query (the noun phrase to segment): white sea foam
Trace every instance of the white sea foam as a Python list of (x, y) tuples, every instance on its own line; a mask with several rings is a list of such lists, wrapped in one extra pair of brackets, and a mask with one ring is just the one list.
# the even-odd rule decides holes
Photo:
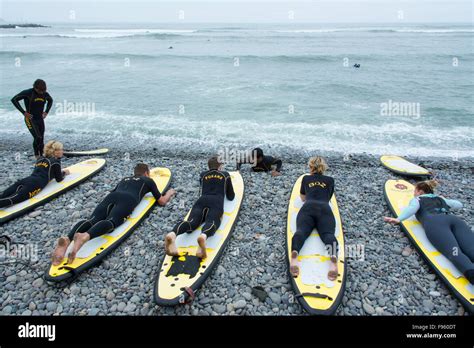
[[(369, 124), (348, 125), (332, 121), (317, 124), (302, 122), (285, 123), (279, 122), (267, 123), (254, 120), (204, 120), (181, 115), (159, 115), (155, 116), (133, 115), (120, 115), (100, 113), (94, 115), (68, 114), (67, 117), (50, 115), (48, 125), (48, 131), (64, 134), (85, 132), (90, 134), (105, 135), (115, 134), (113, 138), (125, 137), (131, 143), (138, 142), (163, 142), (180, 148), (186, 146), (203, 149), (247, 144), (251, 146), (257, 141), (273, 147), (279, 146), (307, 151), (331, 151), (349, 153), (364, 153), (375, 154), (396, 153), (402, 155), (453, 157), (474, 157), (474, 148), (473, 143), (474, 128), (455, 126), (446, 129), (441, 133), (438, 128), (428, 125), (411, 125), (401, 122), (385, 123), (381, 125)], [(15, 112), (0, 110), (0, 121), (3, 126), (1, 132), (13, 134), (22, 128), (21, 120)], [(55, 123), (60, 118), (61, 122)]]

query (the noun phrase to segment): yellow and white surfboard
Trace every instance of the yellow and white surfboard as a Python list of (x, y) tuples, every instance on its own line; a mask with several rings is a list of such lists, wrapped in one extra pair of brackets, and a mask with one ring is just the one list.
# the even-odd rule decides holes
[(109, 149), (105, 148), (102, 148), (93, 150), (75, 151), (64, 151), (64, 156), (68, 157), (85, 156), (94, 156), (107, 154), (109, 151)]
[[(450, 289), (457, 298), (470, 313), (474, 313), (474, 287), (451, 262), (434, 247), (428, 239), (422, 226), (415, 216), (411, 217), (400, 224), (402, 229), (423, 257)], [(402, 210), (409, 205), (410, 200), (414, 197), (414, 186), (405, 180), (387, 180), (385, 184), (384, 192), (386, 200), (390, 209), (395, 216), (399, 216)]]
[(380, 157), (381, 164), (387, 168), (395, 173), (407, 176), (429, 176), (431, 175), (430, 171), (420, 166), (410, 162), (402, 157), (398, 156), (390, 155), (385, 155)]
[(66, 168), (70, 171), (69, 175), (65, 176), (63, 181), (57, 183), (54, 179), (49, 182), (47, 186), (36, 195), (30, 199), (4, 209), (0, 209), (0, 224), (19, 216), (20, 216), (49, 201), (70, 189), (78, 185), (102, 169), (106, 162), (104, 159), (94, 158), (73, 165)]
[[(150, 212), (156, 201), (151, 193), (147, 193), (125, 222), (119, 226), (112, 232), (90, 240), (79, 250), (73, 263), (68, 265), (67, 261), (67, 257), (65, 258), (63, 263), (57, 266), (51, 265), (45, 275), (46, 280), (54, 282), (59, 282), (74, 277), (88, 269), (94, 266), (121, 244), (135, 229), (139, 224)], [(171, 179), (171, 171), (167, 168), (154, 168), (150, 170), (150, 177), (155, 181), (160, 192), (164, 192), (169, 186)], [(73, 243), (71, 243), (65, 255), (67, 256), (72, 249)]]
[[(344, 238), (341, 219), (335, 195), (334, 194), (330, 202), (336, 223), (336, 228), (335, 235), (339, 245), (338, 264), (338, 276), (336, 280), (332, 281), (328, 279), (327, 275), (329, 271), (330, 260), (325, 247), (315, 228), (311, 234), (305, 242), (299, 254), (298, 258), (300, 269), (299, 277), (295, 278), (290, 274), (290, 279), (297, 297), (300, 303), (307, 312), (314, 315), (330, 315), (334, 314), (342, 300), (345, 287), (346, 272), (345, 261)], [(291, 257), (291, 242), (294, 234), (297, 228), (296, 223), (297, 215), (304, 203), (300, 197), (300, 190), (302, 178), (307, 174), (304, 174), (298, 178), (293, 188), (290, 199), (288, 210), (286, 243), (287, 253), (288, 271)]]
[(219, 227), (215, 234), (207, 239), (206, 245), (207, 256), (204, 260), (195, 256), (198, 247), (197, 238), (201, 233), (202, 225), (192, 233), (179, 235), (176, 239), (179, 255), (173, 257), (165, 255), (155, 282), (154, 291), (154, 297), (157, 304), (163, 306), (171, 306), (186, 303), (190, 296), (189, 291), (195, 292), (204, 282), (210, 274), (221, 256), (230, 237), (238, 215), (242, 201), (244, 192), (244, 185), (242, 177), (239, 172), (230, 172), (231, 179), (235, 194), (234, 200), (230, 201), (225, 198), (224, 207), (224, 213)]

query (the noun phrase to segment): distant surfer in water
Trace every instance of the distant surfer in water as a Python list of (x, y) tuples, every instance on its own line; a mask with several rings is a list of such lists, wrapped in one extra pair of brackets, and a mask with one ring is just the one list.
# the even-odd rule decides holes
[(352, 66), (355, 68), (360, 68), (360, 64), (357, 63)]
[(271, 171), (272, 176), (277, 176), (281, 175), (282, 162), (280, 159), (270, 156), (266, 156), (261, 148), (255, 148), (247, 154), (246, 158), (241, 159), (237, 162), (236, 166), (236, 170), (240, 170), (242, 164), (252, 164), (252, 171), (257, 172), (267, 172)]
[(187, 220), (182, 220), (177, 223), (173, 229), (173, 232), (168, 233), (165, 238), (165, 250), (167, 255), (173, 256), (177, 256), (178, 252), (175, 241), (177, 236), (184, 233), (191, 233), (199, 227), (203, 223), (202, 231), (197, 240), (199, 246), (195, 256), (202, 258), (207, 258), (206, 247), (206, 241), (209, 237), (213, 236), (220, 225), (222, 216), (224, 212), (224, 199), (234, 200), (235, 195), (230, 174), (226, 171), (222, 171), (222, 163), (220, 163), (218, 155), (208, 159), (208, 166), (209, 170), (205, 171), (200, 174), (200, 184), (201, 196), (193, 206)]
[[(33, 83), (33, 88), (25, 90), (19, 93), (12, 98), (11, 101), (16, 108), (22, 113), (26, 125), (34, 140), (33, 145), (34, 154), (37, 159), (43, 154), (44, 141), (45, 125), (44, 120), (47, 116), (53, 104), (53, 100), (47, 91), (46, 81), (38, 79)], [(21, 106), (20, 101), (24, 102), (25, 109)], [(44, 108), (46, 104), (46, 110)]]
[(56, 249), (53, 253), (53, 257), (52, 263), (56, 266), (62, 263), (69, 244), (74, 241), (72, 250), (68, 256), (68, 264), (72, 263), (81, 247), (88, 241), (104, 234), (112, 232), (115, 228), (121, 225), (133, 211), (147, 193), (151, 192), (160, 206), (166, 205), (172, 198), (175, 194), (175, 190), (169, 189), (163, 196), (159, 191), (154, 180), (150, 178), (150, 171), (148, 165), (139, 162), (135, 167), (133, 176), (125, 178), (119, 182), (112, 192), (108, 194), (105, 198), (96, 208), (89, 219), (79, 221), (70, 232), (68, 236), (59, 238)]
[(303, 177), (300, 190), (300, 197), (304, 203), (297, 216), (296, 225), (297, 229), (292, 239), (291, 248), (290, 273), (295, 277), (299, 276), (298, 255), (306, 240), (310, 235), (315, 227), (321, 239), (325, 245), (330, 257), (330, 266), (328, 274), (328, 279), (334, 281), (338, 275), (337, 261), (338, 247), (338, 243), (335, 236), (336, 222), (331, 208), (329, 204), (334, 192), (334, 178), (324, 175), (328, 167), (323, 157), (311, 157), (308, 163), (310, 174)]
[(0, 196), (0, 208), (4, 208), (16, 204), (20, 203), (37, 195), (40, 191), (46, 187), (50, 180), (55, 179), (57, 182), (61, 182), (64, 178), (64, 176), (69, 174), (69, 169), (62, 170), (60, 158), (63, 156), (63, 147), (62, 143), (55, 141), (49, 141), (44, 148), (44, 156), (39, 158), (36, 162), (33, 172), (30, 176), (20, 180), (5, 190)]
[(461, 271), (471, 284), (474, 284), (474, 235), (472, 230), (465, 222), (455, 215), (450, 214), (450, 209), (459, 209), (463, 206), (461, 202), (453, 199), (448, 199), (435, 194), (434, 190), (438, 184), (434, 179), (417, 183), (414, 192), (414, 197), (406, 208), (403, 209), (398, 218), (384, 217), (384, 221), (394, 224), (398, 224), (414, 215), (421, 223), (428, 239), (433, 245), (438, 250), (456, 266)]

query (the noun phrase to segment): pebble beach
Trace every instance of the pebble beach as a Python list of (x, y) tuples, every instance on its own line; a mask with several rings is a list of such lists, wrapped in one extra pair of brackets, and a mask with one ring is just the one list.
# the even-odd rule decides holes
[[(336, 194), (341, 214), (346, 245), (358, 246), (364, 250), (360, 256), (347, 259), (347, 279), (344, 297), (336, 315), (464, 315), (464, 309), (416, 251), (399, 227), (384, 223), (382, 217), (391, 215), (383, 196), (383, 185), (387, 179), (401, 178), (380, 165), (378, 156), (365, 154), (317, 153), (297, 152), (282, 148), (264, 148), (266, 153), (283, 159), (282, 175), (278, 177), (263, 173), (252, 173), (247, 165), (241, 171), (245, 185), (245, 193), (239, 217), (227, 247), (214, 271), (201, 288), (193, 304), (159, 308), (153, 301), (154, 280), (164, 255), (163, 239), (178, 219), (185, 215), (199, 195), (199, 173), (206, 168), (207, 158), (220, 149), (176, 148), (160, 143), (127, 141), (121, 138), (99, 138), (89, 135), (73, 135), (65, 142), (65, 148), (74, 143), (74, 149), (110, 148), (105, 168), (87, 181), (29, 213), (0, 226), (0, 235), (8, 235), (14, 243), (28, 243), (36, 248), (38, 259), (27, 264), (14, 262), (0, 266), (0, 315), (199, 315), (275, 315), (280, 316), (307, 315), (296, 299), (289, 279), (285, 243), (286, 220), (288, 201), (295, 180), (306, 171), (306, 162), (310, 155), (324, 155), (330, 167), (328, 173), (336, 179)], [(95, 207), (120, 179), (131, 174), (136, 162), (145, 162), (151, 167), (162, 166), (171, 168), (173, 176), (172, 186), (178, 193), (166, 207), (156, 207), (128, 239), (98, 266), (86, 271), (72, 284), (62, 287), (45, 282), (42, 275), (49, 266), (50, 254), (58, 238), (67, 233), (77, 220), (88, 217)], [(474, 222), (474, 193), (473, 176), (474, 160), (470, 158), (444, 158), (406, 157), (411, 161), (434, 171), (440, 183), (439, 194), (459, 200), (465, 205), (458, 213), (471, 227)], [(5, 169), (0, 172), (0, 189), (29, 174), (32, 168), (30, 137), (3, 133), (0, 142), (0, 162)], [(262, 301), (251, 292), (254, 286), (262, 286), (268, 296)], [(63, 158), (64, 168), (88, 157)], [(234, 170), (235, 166), (228, 162), (226, 170)]]

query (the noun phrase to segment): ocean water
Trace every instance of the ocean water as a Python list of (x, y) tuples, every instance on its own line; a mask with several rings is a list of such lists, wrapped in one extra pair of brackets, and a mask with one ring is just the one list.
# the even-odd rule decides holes
[(72, 134), (90, 133), (98, 135), (111, 134), (124, 140), (145, 139), (158, 145), (164, 141), (177, 147), (260, 146), (276, 149), (280, 147), (311, 151), (336, 151), (346, 153), (357, 153), (468, 157), (474, 157), (474, 31), (472, 25), (441, 25), (281, 24), (262, 25), (254, 24), (105, 24), (52, 24), (52, 28), (16, 29), (0, 29), (0, 123), (0, 134), (28, 136), (19, 114), (10, 102), (12, 95), (29, 87), (36, 78), (45, 78), (55, 102), (47, 122), (47, 131), (60, 137)]

